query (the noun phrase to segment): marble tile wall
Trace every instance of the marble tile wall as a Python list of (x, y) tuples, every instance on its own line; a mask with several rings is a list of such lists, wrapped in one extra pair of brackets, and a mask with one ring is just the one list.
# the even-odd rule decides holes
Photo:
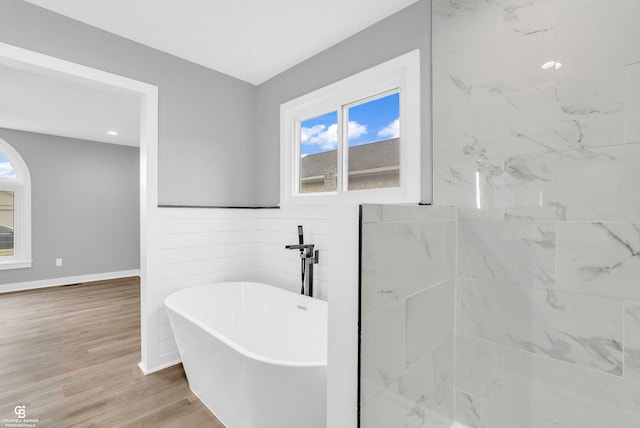
[(362, 428), (387, 428), (393, 426), (435, 428), (450, 427), (453, 419), (454, 403), (454, 315), (456, 237), (455, 208), (388, 205), (362, 205), (361, 252), (361, 293), (360, 415)]
[[(433, 0), (433, 108), (434, 206), (457, 206), (457, 277), (455, 363), (455, 419), (468, 427), (500, 428), (527, 427), (640, 427), (640, 162), (640, 2), (636, 0)], [(542, 69), (547, 61), (562, 64)]]

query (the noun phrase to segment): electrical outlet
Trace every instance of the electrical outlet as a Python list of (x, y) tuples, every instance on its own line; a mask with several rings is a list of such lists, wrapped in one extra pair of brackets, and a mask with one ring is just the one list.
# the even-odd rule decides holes
[(56, 258), (56, 265), (57, 267), (61, 267), (63, 265), (63, 261), (62, 258)]

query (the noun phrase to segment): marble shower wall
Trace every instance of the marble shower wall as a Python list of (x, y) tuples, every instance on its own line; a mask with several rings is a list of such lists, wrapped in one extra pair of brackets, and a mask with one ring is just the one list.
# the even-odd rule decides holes
[(361, 228), (361, 286), (360, 427), (367, 428), (407, 427), (442, 428), (451, 426), (453, 418), (454, 390), (454, 319), (456, 223), (455, 208), (390, 205), (363, 205)]
[(456, 310), (455, 418), (469, 427), (499, 428), (526, 427), (587, 428), (640, 427), (640, 0), (433, 0), (433, 85), (434, 205), (458, 207), (458, 266)]

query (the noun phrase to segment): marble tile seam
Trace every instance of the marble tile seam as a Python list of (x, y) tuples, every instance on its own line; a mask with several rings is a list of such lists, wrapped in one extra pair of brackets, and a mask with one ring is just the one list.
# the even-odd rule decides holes
[[(638, 383), (636, 380), (613, 374), (594, 368), (554, 358), (544, 354), (532, 352), (516, 347), (496, 342), (462, 333), (456, 332), (456, 335), (462, 336), (487, 343), (496, 346), (502, 346), (504, 350), (503, 359), (503, 369), (504, 367), (504, 356), (508, 352), (520, 353), (556, 363), (570, 366), (574, 368), (583, 369), (593, 374), (601, 375), (619, 381), (626, 381)], [(496, 404), (485, 399), (484, 398), (483, 401), (487, 401)]]

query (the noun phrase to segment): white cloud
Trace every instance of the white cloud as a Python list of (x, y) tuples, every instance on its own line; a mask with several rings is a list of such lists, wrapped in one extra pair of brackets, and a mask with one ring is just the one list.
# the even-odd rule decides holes
[[(319, 145), (322, 149), (327, 150), (331, 150), (336, 149), (337, 145), (337, 124), (332, 124), (328, 127), (322, 124), (322, 131), (316, 133), (309, 138), (307, 144)], [(319, 127), (315, 126), (311, 129)]]
[(400, 127), (399, 118), (397, 118), (391, 123), (387, 126), (379, 131), (378, 134), (379, 137), (385, 137), (390, 139), (393, 138), (397, 138), (399, 137), (399, 133)]
[[(337, 148), (338, 135), (337, 130), (337, 124), (332, 124), (327, 127), (326, 125), (316, 125), (310, 128), (302, 127), (301, 130), (301, 143), (307, 145), (318, 145), (324, 150), (332, 150)], [(367, 127), (355, 121), (349, 121), (348, 125), (349, 135), (352, 138), (357, 138), (362, 135), (367, 133)]]
[(309, 139), (313, 136), (323, 131), (326, 127), (325, 125), (316, 125), (310, 128), (304, 127), (301, 128), (301, 143), (304, 144), (312, 144), (310, 143), (309, 143)]
[(348, 126), (348, 134), (350, 138), (354, 138), (354, 139), (359, 137), (362, 135), (367, 134), (367, 129), (366, 125), (362, 125), (355, 121), (349, 121)]
[(15, 172), (9, 162), (3, 162), (5, 163), (0, 163), (0, 178), (15, 178)]

